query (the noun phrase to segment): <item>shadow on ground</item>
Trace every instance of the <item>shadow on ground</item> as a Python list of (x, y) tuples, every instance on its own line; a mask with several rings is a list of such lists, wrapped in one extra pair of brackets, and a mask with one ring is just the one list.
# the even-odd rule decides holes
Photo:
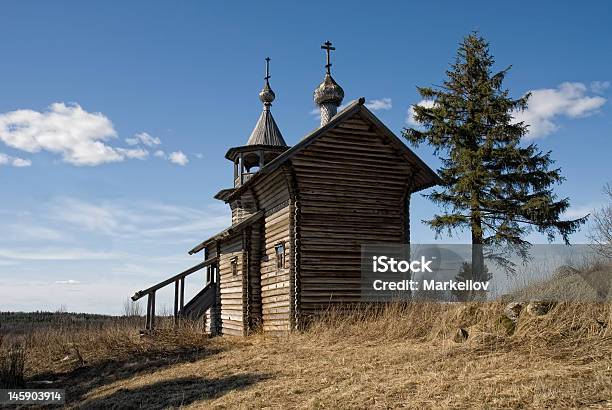
[(131, 389), (120, 389), (108, 396), (97, 399), (88, 400), (77, 404), (78, 408), (91, 409), (135, 409), (139, 408), (154, 409), (161, 409), (186, 406), (197, 401), (213, 399), (233, 390), (237, 390), (245, 388), (269, 377), (265, 374), (253, 374), (247, 373), (212, 379), (193, 377), (187, 377), (163, 381)]
[(198, 349), (180, 350), (172, 352), (145, 351), (145, 352), (132, 353), (127, 357), (115, 358), (82, 366), (68, 372), (38, 374), (35, 378), (28, 380), (28, 387), (37, 386), (37, 381), (45, 380), (54, 382), (44, 388), (58, 388), (66, 390), (67, 403), (70, 404), (81, 401), (86, 394), (99, 387), (118, 381), (149, 373), (182, 363), (194, 362), (219, 353), (223, 349), (207, 347)]

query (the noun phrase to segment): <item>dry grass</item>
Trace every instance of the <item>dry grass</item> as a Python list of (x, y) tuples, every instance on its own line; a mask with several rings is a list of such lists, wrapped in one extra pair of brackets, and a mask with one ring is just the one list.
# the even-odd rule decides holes
[(24, 341), (13, 337), (7, 337), (0, 335), (0, 388), (21, 388), (25, 387), (25, 363), (27, 354), (26, 351), (26, 345)]
[[(390, 305), (384, 308), (365, 308), (356, 312), (332, 311), (305, 332), (279, 337), (256, 335), (246, 338), (207, 338), (189, 325), (177, 333), (165, 328), (152, 338), (139, 338), (134, 327), (109, 328), (96, 332), (64, 334), (60, 331), (39, 334), (30, 339), (27, 373), (32, 386), (45, 380), (54, 382), (48, 386), (67, 388), (70, 406), (83, 408), (165, 407), (272, 408), (355, 408), (426, 407), (483, 408), (549, 407), (560, 408), (610, 405), (612, 394), (612, 308), (610, 304), (580, 304), (567, 302), (556, 306), (548, 314), (538, 317), (522, 316), (514, 335), (508, 336), (498, 320), (504, 306), (500, 303)], [(459, 327), (467, 329), (470, 335), (463, 344), (452, 340)]]
[[(151, 338), (138, 338), (135, 326), (108, 327), (99, 331), (67, 334), (59, 330), (33, 334), (29, 340), (26, 370), (30, 386), (51, 380), (50, 386), (67, 389), (69, 405), (75, 408), (166, 408), (171, 407), (203, 408), (396, 408), (612, 408), (612, 303), (561, 302), (544, 316), (532, 316), (523, 311), (513, 335), (509, 335), (499, 320), (505, 305), (499, 302), (461, 304), (417, 303), (364, 308), (351, 312), (330, 311), (306, 331), (275, 337), (259, 334), (244, 338), (202, 336), (200, 329), (189, 324), (176, 333), (167, 327)], [(454, 337), (460, 327), (469, 335), (463, 343), (454, 342)]]
[(590, 262), (587, 266), (580, 268), (565, 266), (554, 272), (551, 279), (542, 279), (533, 281), (519, 288), (513, 294), (513, 298), (521, 300), (530, 300), (534, 299), (562, 301), (600, 301), (612, 302), (612, 264), (600, 262)]

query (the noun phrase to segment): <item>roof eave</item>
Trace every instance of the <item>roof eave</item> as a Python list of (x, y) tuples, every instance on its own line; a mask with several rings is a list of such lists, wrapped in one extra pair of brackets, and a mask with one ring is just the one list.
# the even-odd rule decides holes
[(263, 211), (259, 211), (242, 221), (224, 230), (205, 240), (191, 249), (187, 254), (192, 255), (199, 252), (205, 248), (212, 243), (224, 240), (230, 238), (234, 235), (240, 232), (245, 228), (256, 222), (262, 218), (264, 214)]
[(214, 199), (223, 200), (231, 194), (235, 189), (236, 188), (227, 188), (229, 189), (224, 189), (220, 190), (216, 195), (215, 193)]
[(237, 154), (241, 152), (254, 151), (262, 149), (268, 151), (276, 151), (283, 152), (291, 148), (287, 146), (271, 145), (258, 144), (256, 145), (248, 145), (237, 147), (233, 147), (228, 150), (225, 155), (225, 158), (231, 161), (235, 160)]

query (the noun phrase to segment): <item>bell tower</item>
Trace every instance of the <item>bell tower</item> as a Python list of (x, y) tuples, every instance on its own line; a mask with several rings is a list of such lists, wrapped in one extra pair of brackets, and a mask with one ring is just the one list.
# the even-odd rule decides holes
[[(275, 98), (275, 94), (269, 84), (270, 74), (270, 57), (265, 59), (266, 65), (263, 90), (259, 93), (259, 98), (263, 105), (263, 110), (246, 144), (242, 146), (230, 148), (225, 156), (228, 160), (232, 161), (234, 170), (233, 179), (233, 188), (222, 190), (214, 197), (225, 201), (233, 192), (244, 184), (265, 166), (289, 148), (284, 140), (271, 112), (271, 105)], [(240, 197), (229, 202), (232, 212), (232, 224), (238, 223), (256, 212), (256, 203), (252, 192), (244, 192)]]
[(266, 58), (265, 84), (258, 97), (263, 104), (263, 110), (245, 146), (230, 148), (226, 154), (226, 158), (234, 163), (234, 187), (238, 188), (247, 181), (263, 167), (283, 152), (288, 149), (288, 147), (271, 113), (271, 105), (275, 98), (275, 94), (271, 88), (269, 82), (270, 77), (269, 70), (270, 57)]

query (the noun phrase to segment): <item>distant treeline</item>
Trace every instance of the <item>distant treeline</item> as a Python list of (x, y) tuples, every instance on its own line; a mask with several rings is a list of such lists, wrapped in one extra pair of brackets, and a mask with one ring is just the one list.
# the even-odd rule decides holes
[(137, 320), (140, 318), (111, 316), (98, 314), (59, 312), (51, 312), (37, 311), (35, 312), (0, 312), (0, 335), (7, 334), (19, 334), (28, 333), (34, 330), (62, 327), (63, 328), (70, 327), (90, 329), (101, 328), (110, 324)]

